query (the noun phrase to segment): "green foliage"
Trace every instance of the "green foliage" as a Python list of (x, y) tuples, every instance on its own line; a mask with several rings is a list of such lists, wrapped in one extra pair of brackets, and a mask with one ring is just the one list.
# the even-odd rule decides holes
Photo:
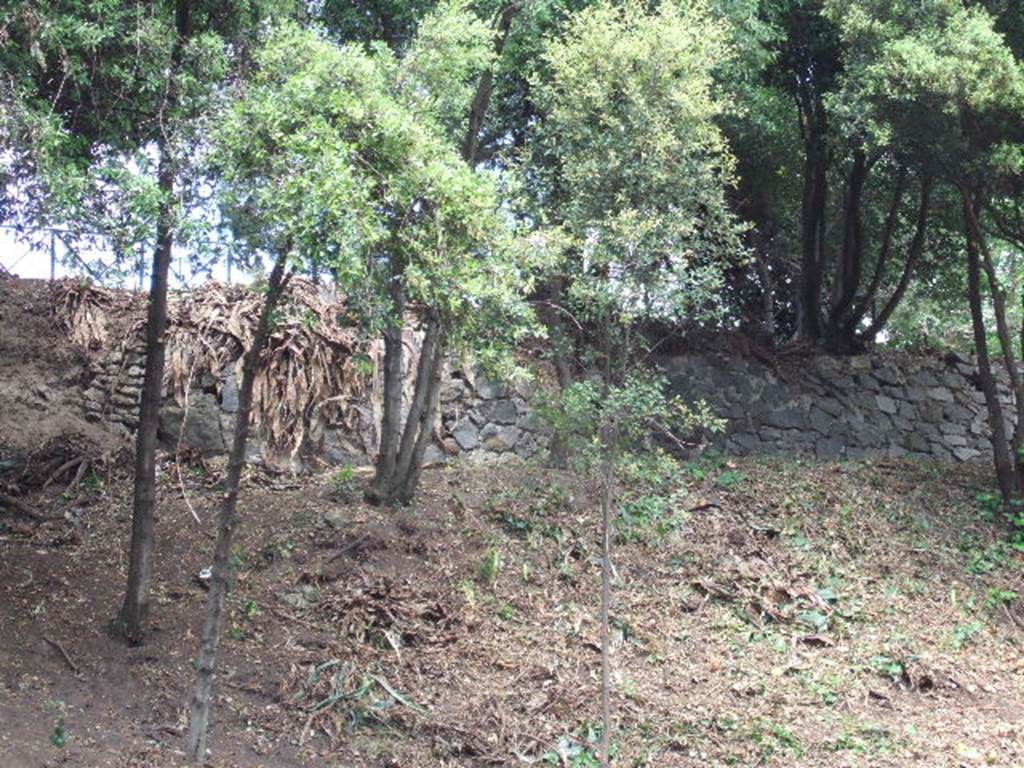
[(568, 276), (572, 310), (580, 322), (602, 323), (607, 334), (641, 319), (677, 320), (710, 317), (721, 282), (722, 266), (740, 253), (739, 230), (726, 206), (725, 191), (732, 179), (733, 162), (715, 121), (725, 109), (713, 91), (712, 68), (730, 56), (724, 26), (709, 16), (701, 5), (681, 9), (668, 3), (649, 13), (637, 2), (617, 6), (602, 2), (570, 17), (561, 35), (547, 40), (542, 71), (534, 80), (535, 96), (544, 114), (536, 139), (537, 164), (547, 219), (565, 232), (565, 262), (560, 270)]
[(292, 24), (278, 25), (255, 56), (257, 71), (215, 127), (213, 161), (222, 180), (225, 211), (251, 250), (288, 254), (297, 267), (329, 269), (352, 309), (369, 331), (376, 332), (390, 322), (402, 322), (387, 290), (389, 280), (401, 279), (408, 300), (431, 307), (443, 321), (446, 342), (458, 349), (469, 349), (494, 368), (508, 363), (510, 345), (534, 330), (531, 310), (524, 300), (536, 267), (548, 257), (543, 239), (523, 240), (518, 224), (501, 210), (506, 181), (496, 172), (468, 168), (452, 141), (455, 107), (488, 59), (489, 35), (461, 2), (444, 5), (424, 21), (419, 38), (402, 60), (385, 49), (333, 44)]
[(1019, 594), (1014, 590), (996, 587), (992, 587), (988, 591), (986, 603), (988, 607), (993, 609), (1010, 605), (1019, 599)]
[[(541, 759), (545, 765), (560, 766), (568, 765), (572, 768), (598, 768), (600, 764), (597, 746), (601, 740), (601, 727), (585, 722), (574, 737), (564, 736), (560, 737), (558, 741), (557, 750), (546, 752)], [(617, 750), (613, 745), (612, 756), (616, 754)]]
[[(102, 0), (62, 0), (43, 4), (16, 3), (0, 12), (0, 69), (9, 74), (0, 85), (0, 179), (17, 180), (20, 189), (5, 202), (15, 203), (6, 213), (34, 227), (43, 224), (62, 226), (64, 243), (71, 248), (108, 246), (118, 260), (137, 258), (151, 246), (162, 197), (157, 185), (154, 147), (158, 142), (175, 167), (196, 170), (207, 128), (204, 118), (212, 112), (228, 74), (238, 65), (262, 20), (271, 14), (286, 15), (295, 9), (291, 3), (272, 4), (257, 0), (218, 3), (192, 2), (188, 38), (179, 40), (174, 3), (153, 3), (141, 6)], [(197, 196), (205, 179), (198, 173), (183, 176), (175, 197), (178, 239), (204, 238), (200, 231), (207, 226)]]
[(347, 465), (340, 468), (332, 474), (330, 481), (332, 495), (340, 501), (349, 502), (356, 498), (359, 488), (359, 484), (355, 469), (351, 466)]
[(577, 382), (564, 389), (559, 400), (543, 410), (543, 415), (556, 433), (562, 434), (572, 448), (573, 459), (579, 471), (590, 471), (603, 459), (609, 424), (614, 427), (619, 453), (616, 469), (632, 480), (656, 480), (656, 484), (664, 484), (666, 468), (670, 467), (673, 475), (676, 470), (675, 462), (663, 451), (653, 449), (652, 437), (659, 434), (675, 440), (681, 435), (694, 441), (699, 440), (702, 430), (717, 431), (723, 428), (724, 422), (713, 415), (705, 403), (687, 404), (680, 397), (667, 395), (668, 381), (660, 375), (638, 370), (619, 386), (608, 386), (594, 379)]
[(888, 678), (895, 683), (902, 683), (906, 677), (906, 669), (903, 662), (888, 655), (879, 655), (871, 658), (869, 662), (870, 668), (880, 675)]
[(55, 747), (59, 749), (66, 747), (70, 739), (70, 735), (67, 729), (63, 718), (59, 718), (50, 735), (50, 743)]
[(496, 548), (491, 548), (486, 553), (479, 563), (477, 570), (477, 576), (479, 581), (486, 586), (493, 588), (501, 572), (503, 564), (500, 551)]
[(975, 636), (985, 627), (980, 621), (974, 620), (964, 625), (960, 625), (954, 628), (951, 643), (955, 649), (961, 650), (972, 641)]
[(750, 738), (760, 746), (761, 759), (767, 759), (780, 752), (787, 753), (796, 758), (802, 757), (803, 749), (797, 736), (783, 725), (776, 723), (766, 724), (758, 721), (751, 730)]
[(657, 494), (645, 494), (624, 502), (620, 506), (618, 518), (616, 522), (619, 538), (624, 541), (629, 541), (647, 538), (659, 539), (676, 529), (681, 521), (673, 508), (672, 499)]

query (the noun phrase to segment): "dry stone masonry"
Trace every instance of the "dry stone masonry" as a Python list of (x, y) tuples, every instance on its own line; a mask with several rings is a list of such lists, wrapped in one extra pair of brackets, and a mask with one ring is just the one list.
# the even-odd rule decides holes
[[(988, 424), (983, 394), (976, 388), (974, 363), (961, 357), (919, 357), (890, 354), (841, 358), (822, 356), (800, 358), (772, 367), (754, 358), (711, 354), (693, 354), (664, 360), (664, 368), (676, 392), (688, 399), (704, 398), (718, 414), (728, 419), (727, 434), (715, 438), (719, 445), (732, 453), (807, 453), (823, 459), (906, 456), (966, 462), (990, 453)], [(1001, 395), (1008, 403), (1009, 391), (1001, 384)]]
[[(687, 400), (705, 399), (727, 422), (726, 433), (711, 438), (720, 447), (734, 454), (809, 454), (823, 459), (906, 456), (960, 462), (989, 456), (990, 450), (984, 398), (977, 387), (973, 362), (959, 357), (923, 357), (886, 354), (840, 358), (817, 356), (785, 361), (774, 367), (754, 358), (713, 353), (693, 353), (660, 361), (675, 391)], [(543, 454), (548, 442), (547, 430), (532, 405), (544, 394), (532, 384), (498, 385), (453, 366), (447, 373), (441, 395), (441, 417), (426, 458), (432, 464), (456, 459), (480, 462), (535, 458)], [(166, 447), (176, 447), (184, 424), (183, 444), (210, 456), (227, 452), (237, 403), (237, 383), (230, 372), (218, 380), (206, 373), (190, 390), (188, 412), (168, 399), (159, 432)], [(93, 364), (81, 403), (87, 417), (128, 435), (135, 430), (143, 366), (142, 349), (115, 349)], [(372, 440), (337, 429), (328, 431), (303, 451), (302, 464), (366, 464), (372, 460)], [(266, 446), (258, 434), (249, 456), (253, 460), (267, 459)], [(1001, 384), (1002, 396), (1008, 401), (1009, 391)]]
[[(441, 416), (433, 444), (428, 447), (425, 459), (431, 463), (444, 463), (455, 457), (476, 463), (535, 457), (547, 447), (548, 431), (527, 403), (536, 390), (532, 383), (497, 384), (456, 367), (449, 367), (441, 392)], [(187, 410), (168, 396), (162, 410), (159, 437), (166, 448), (175, 449), (179, 443), (210, 457), (228, 452), (238, 403), (238, 385), (232, 370), (219, 377), (204, 372), (189, 390)], [(113, 350), (93, 361), (81, 403), (87, 419), (105, 424), (112, 430), (129, 436), (136, 429), (145, 355), (140, 347)], [(328, 430), (302, 451), (300, 464), (359, 465), (371, 463), (374, 439), (339, 428)], [(257, 432), (250, 441), (249, 460), (267, 460), (273, 452), (267, 450), (265, 436)]]

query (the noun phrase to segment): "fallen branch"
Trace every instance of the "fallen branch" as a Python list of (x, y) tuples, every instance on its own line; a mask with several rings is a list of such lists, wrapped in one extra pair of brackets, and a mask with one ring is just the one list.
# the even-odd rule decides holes
[(24, 502), (17, 498), (0, 492), (0, 506), (6, 507), (11, 510), (17, 515), (23, 518), (31, 520), (35, 522), (45, 522), (57, 519), (43, 515)]
[(80, 674), (80, 670), (61, 643), (42, 635), (42, 639), (58, 651), (74, 674), (78, 675)]
[(68, 461), (62, 464), (54, 471), (50, 475), (41, 487), (43, 491), (59, 477), (74, 467), (78, 467), (73, 483), (76, 485), (84, 474), (84, 468), (87, 464), (87, 458), (82, 455), (77, 455)]

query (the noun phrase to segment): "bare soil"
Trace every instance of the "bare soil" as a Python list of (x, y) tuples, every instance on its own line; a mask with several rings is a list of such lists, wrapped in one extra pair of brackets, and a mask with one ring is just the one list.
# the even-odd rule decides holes
[[(982, 520), (974, 497), (987, 481), (985, 470), (893, 462), (847, 465), (747, 460), (690, 466), (662, 523), (621, 527), (614, 616), (618, 765), (630, 766), (1024, 766), (1024, 617), (1021, 555), (1004, 546), (1001, 529)], [(508, 466), (429, 470), (420, 499), (409, 509), (390, 512), (342, 500), (329, 477), (293, 483), (252, 474), (245, 489), (229, 627), (217, 689), (210, 766), (391, 766), (586, 765), (598, 715), (597, 500), (581, 479), (538, 468)], [(210, 561), (218, 469), (191, 469), (189, 497), (204, 523), (195, 524), (165, 464), (150, 642), (127, 649), (105, 632), (124, 587), (130, 485), (122, 478), (94, 478), (75, 499), (55, 492), (33, 503), (61, 519), (0, 534), (0, 766), (176, 766), (181, 759), (185, 711), (205, 594), (198, 572)]]
[(21, 459), (53, 440), (74, 441), (97, 456), (118, 450), (124, 441), (96, 424), (85, 420), (80, 402), (81, 386), (88, 376), (88, 351), (69, 343), (54, 311), (53, 284), (40, 280), (0, 279), (0, 460), (10, 457)]

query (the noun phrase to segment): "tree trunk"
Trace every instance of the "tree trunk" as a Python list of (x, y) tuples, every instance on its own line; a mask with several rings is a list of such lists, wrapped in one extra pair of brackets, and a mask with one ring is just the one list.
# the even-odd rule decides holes
[(225, 483), (225, 490), (219, 514), (218, 531), (208, 597), (202, 632), (195, 687), (191, 703), (189, 726), (187, 736), (187, 752), (190, 759), (196, 762), (204, 761), (211, 704), (211, 692), (224, 616), (224, 605), (241, 476), (245, 466), (246, 447), (250, 430), (250, 420), (255, 373), (269, 336), (270, 318), (288, 281), (285, 272), (286, 255), (280, 255), (276, 261), (269, 280), (269, 286), (251, 347), (245, 352), (232, 444)]
[(173, 244), (173, 175), (166, 149), (161, 141), (158, 177), (162, 198), (153, 262), (146, 331), (146, 359), (136, 440), (132, 528), (127, 589), (120, 613), (113, 625), (114, 632), (134, 646), (143, 642), (143, 627), (148, 615), (155, 524), (156, 480), (155, 460), (159, 420), (163, 391), (168, 282), (170, 262)]
[[(428, 379), (424, 386), (426, 391), (425, 399), (426, 407), (415, 426), (416, 438), (411, 455), (408, 460), (400, 464), (391, 491), (393, 503), (404, 505), (411, 502), (417, 489), (426, 449), (431, 439), (439, 408), (441, 383), (445, 350), (443, 331), (442, 331), (433, 351), (433, 357), (427, 370)], [(413, 429), (415, 425), (410, 425), (408, 429)]]
[(985, 399), (989, 417), (990, 437), (993, 450), (993, 458), (997, 481), (1004, 506), (1008, 509), (1016, 494), (1014, 470), (1004, 425), (1003, 412), (990, 362), (982, 298), (980, 255), (971, 222), (975, 215), (973, 199), (967, 190), (961, 190), (965, 224), (968, 261), (968, 294), (977, 359), (979, 380)]
[(927, 244), (927, 227), (930, 208), (932, 183), (929, 178), (922, 179), (921, 194), (914, 234), (900, 280), (889, 299), (861, 336), (869, 344), (885, 326), (904, 296)]
[(829, 334), (832, 344), (840, 351), (845, 351), (851, 341), (844, 332), (849, 315), (862, 278), (863, 250), (863, 192), (869, 170), (866, 156), (862, 148), (854, 151), (854, 159), (845, 193), (842, 248), (836, 266), (829, 317)]
[(404, 352), (403, 323), (406, 305), (403, 266), (396, 256), (389, 278), (389, 294), (393, 316), (384, 333), (383, 410), (378, 454), (376, 462), (374, 479), (366, 495), (367, 501), (374, 504), (387, 503), (388, 487), (395, 470), (401, 437), (401, 418), (404, 382)]
[(885, 271), (892, 249), (892, 242), (899, 217), (899, 210), (906, 190), (907, 172), (905, 168), (901, 168), (897, 178), (896, 185), (885, 223), (878, 255), (872, 277), (864, 294), (856, 303), (846, 323), (846, 335), (853, 339), (857, 334), (857, 328), (873, 304), (885, 275)]
[[(156, 482), (155, 460), (160, 410), (162, 404), (166, 333), (168, 280), (174, 240), (174, 193), (175, 171), (166, 136), (162, 132), (157, 142), (158, 158), (158, 187), (161, 193), (147, 317), (145, 370), (141, 395), (136, 443), (132, 530), (126, 595), (119, 614), (112, 624), (113, 633), (135, 646), (143, 641), (143, 627), (148, 614), (155, 522)], [(165, 109), (173, 107), (176, 99), (176, 79), (184, 46), (191, 31), (190, 4), (187, 0), (177, 0), (175, 19), (177, 35), (172, 52)]]
[[(440, 380), (446, 348), (445, 337), (440, 318), (433, 311), (429, 320), (415, 382), (412, 402), (403, 427), (401, 419), (404, 377), (402, 334), (400, 323), (405, 312), (404, 263), (396, 257), (390, 288), (392, 307), (398, 320), (385, 330), (384, 397), (380, 447), (373, 481), (365, 497), (372, 504), (406, 504), (410, 502), (418, 484), (421, 465), (437, 413), (440, 390)], [(470, 107), (469, 124), (462, 148), (462, 158), (471, 168), (476, 165), (479, 152), (479, 135), (489, 108), (493, 91), (493, 71), (489, 69), (482, 73)], [(500, 56), (519, 5), (514, 1), (503, 8), (498, 20), (494, 43), (496, 56)]]
[(827, 196), (827, 135), (824, 114), (824, 107), (819, 98), (807, 97), (805, 101), (805, 151), (803, 189), (801, 209), (801, 279), (799, 297), (798, 333), (801, 338), (814, 342), (820, 341), (823, 335), (821, 297), (825, 250), (825, 220)]
[(417, 487), (424, 455), (431, 438), (439, 406), (441, 379), (446, 348), (442, 324), (436, 314), (431, 314), (425, 333), (415, 380), (413, 400), (400, 431), (396, 427), (394, 441), (396, 447), (394, 460), (389, 462), (388, 474), (382, 474), (379, 463), (373, 486), (367, 497), (372, 504), (403, 505), (410, 502)]
[(601, 655), (601, 704), (602, 732), (600, 750), (601, 768), (608, 768), (611, 763), (611, 739), (613, 727), (611, 704), (612, 683), (611, 678), (612, 661), (611, 656), (610, 620), (612, 596), (612, 536), (615, 470), (618, 439), (617, 430), (611, 426), (605, 429), (604, 442), (605, 457), (602, 469), (603, 492), (601, 506), (602, 534), (601, 583), (600, 631)]
[(965, 211), (969, 236), (974, 240), (976, 252), (980, 255), (982, 266), (988, 279), (989, 290), (992, 298), (993, 313), (1004, 362), (1010, 382), (1010, 387), (1014, 402), (1014, 411), (1017, 418), (1010, 446), (1014, 473), (1015, 492), (1020, 496), (1024, 483), (1024, 456), (1021, 455), (1024, 448), (1024, 419), (1019, 418), (1024, 404), (1024, 383), (1021, 376), (1014, 347), (1015, 339), (1011, 336), (1006, 307), (1006, 293), (998, 277), (985, 234), (981, 227), (975, 207), (967, 204)]
[[(493, 88), (493, 70), (489, 68), (482, 73), (470, 108), (469, 125), (462, 149), (463, 159), (472, 167), (476, 165), (479, 153), (479, 138), (490, 104)], [(499, 17), (494, 42), (495, 60), (500, 57), (508, 37), (512, 21), (520, 6), (518, 2), (513, 2), (506, 5), (502, 10)]]

